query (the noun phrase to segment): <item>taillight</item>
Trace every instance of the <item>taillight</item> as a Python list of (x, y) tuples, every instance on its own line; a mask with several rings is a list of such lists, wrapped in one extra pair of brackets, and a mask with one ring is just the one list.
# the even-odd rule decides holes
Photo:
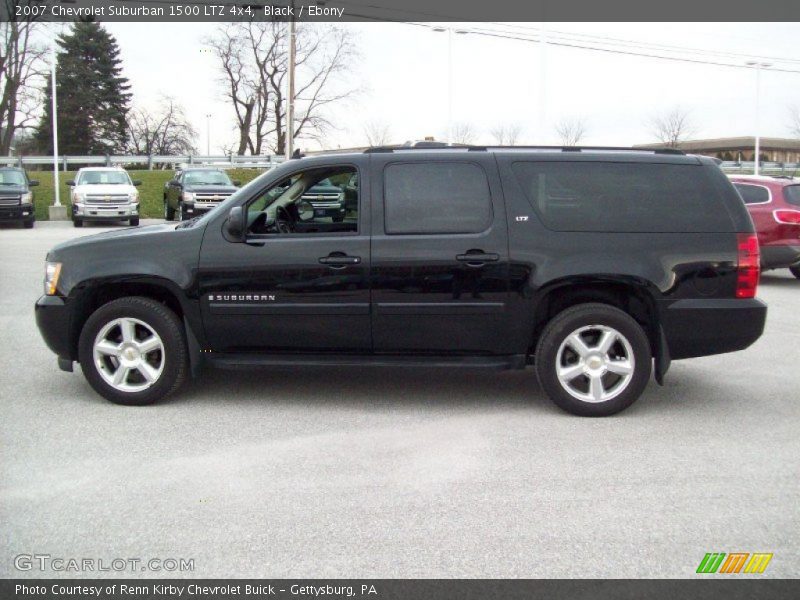
[(788, 210), (782, 209), (773, 211), (773, 215), (775, 220), (779, 223), (786, 224), (793, 224), (800, 225), (800, 211), (794, 210)]
[(737, 237), (738, 253), (736, 298), (754, 298), (756, 294), (760, 271), (760, 256), (758, 240), (756, 234), (740, 233)]

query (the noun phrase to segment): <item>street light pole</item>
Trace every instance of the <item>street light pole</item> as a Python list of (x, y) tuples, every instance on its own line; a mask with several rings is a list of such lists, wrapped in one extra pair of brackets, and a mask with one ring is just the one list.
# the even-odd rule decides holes
[(771, 63), (756, 61), (749, 61), (745, 64), (756, 69), (756, 92), (755, 115), (755, 124), (754, 165), (754, 174), (759, 176), (760, 154), (760, 89), (761, 69), (772, 67)]
[[(294, 103), (295, 91), (296, 44), (296, 28), (293, 14), (289, 22), (289, 49), (288, 72), (288, 105), (286, 130), (285, 134), (286, 138), (285, 148), (286, 152), (286, 158), (291, 159), (293, 152), (294, 118), (295, 107)], [(294, 9), (294, 2), (292, 2), (292, 9)]]
[(58, 132), (56, 74), (56, 67), (57, 57), (55, 35), (51, 40), (51, 86), (52, 90), (51, 97), (52, 125), (53, 147), (54, 192), (54, 206), (61, 207), (60, 198), (58, 161)]
[(207, 124), (207, 156), (211, 156), (210, 149), (210, 119), (212, 115), (209, 113), (210, 114), (206, 114)]
[(447, 42), (447, 119), (445, 139), (446, 143), (452, 143), (453, 127), (453, 100), (454, 92), (453, 77), (454, 79), (453, 70), (452, 34), (465, 35), (469, 33), (469, 30), (463, 29), (459, 29), (453, 30), (451, 27), (437, 26), (432, 28), (432, 31), (439, 33), (446, 32), (448, 37)]

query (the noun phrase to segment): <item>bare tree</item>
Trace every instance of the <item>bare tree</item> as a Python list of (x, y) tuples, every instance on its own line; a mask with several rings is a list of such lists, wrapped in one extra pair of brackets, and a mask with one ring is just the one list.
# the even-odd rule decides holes
[(390, 127), (386, 122), (379, 120), (374, 120), (366, 123), (364, 127), (364, 134), (367, 139), (368, 146), (384, 146), (391, 143), (391, 132)]
[[(0, 22), (0, 101), (0, 155), (7, 155), (18, 132), (33, 126), (38, 106), (38, 98), (44, 75), (44, 49), (32, 39), (38, 24), (28, 20)], [(0, 9), (13, 17), (15, 1), (10, 0), (1, 0)]]
[(467, 122), (457, 122), (451, 126), (450, 142), (454, 144), (463, 144), (467, 145), (472, 143), (474, 141), (476, 134), (475, 130), (471, 124)]
[(522, 131), (521, 125), (515, 123), (513, 124), (501, 124), (494, 127), (490, 132), (495, 141), (498, 145), (515, 145)]
[[(286, 140), (285, 121), (288, 105), (285, 89), (288, 66), (287, 24), (276, 22), (231, 23), (221, 27), (206, 41), (220, 62), (221, 79), (227, 96), (233, 106), (239, 135), (237, 154), (261, 154), (268, 145), (278, 154), (285, 152)], [(297, 24), (296, 47), (295, 117), (293, 137), (319, 139), (332, 125), (324, 114), (328, 106), (346, 98), (355, 92), (354, 88), (347, 85), (345, 75), (357, 54), (353, 37), (349, 31), (335, 27), (306, 24)]]
[(185, 114), (183, 107), (170, 97), (163, 96), (159, 110), (155, 111), (149, 111), (140, 107), (132, 110), (128, 117), (128, 146), (127, 151), (133, 154), (177, 155), (195, 152), (194, 141), (197, 136), (197, 132), (192, 126)]
[(660, 142), (671, 148), (677, 148), (681, 142), (686, 140), (697, 131), (691, 120), (689, 111), (680, 107), (676, 107), (662, 114), (653, 116), (650, 121), (651, 132)]
[(555, 130), (558, 136), (561, 145), (566, 146), (577, 146), (586, 134), (587, 127), (585, 119), (580, 117), (566, 117), (555, 123)]
[(795, 137), (800, 138), (800, 105), (795, 105), (790, 107), (789, 108), (789, 130), (791, 134)]

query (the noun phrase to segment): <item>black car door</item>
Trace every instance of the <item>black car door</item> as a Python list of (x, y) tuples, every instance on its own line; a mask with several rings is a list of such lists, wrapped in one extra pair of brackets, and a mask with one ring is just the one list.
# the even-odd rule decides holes
[(431, 153), (372, 154), (371, 183), (373, 202), (372, 278), (373, 346), (377, 353), (482, 354), (511, 354), (504, 333), (508, 327), (509, 261), (506, 218), (500, 183), (494, 158), (490, 153), (464, 152), (463, 157)]
[[(212, 350), (218, 352), (343, 352), (366, 353), (371, 351), (371, 336), (369, 282), (370, 259), (369, 212), (363, 209), (370, 190), (361, 187), (358, 209), (343, 223), (323, 223), (315, 228), (307, 223), (294, 232), (250, 236), (246, 242), (228, 241), (223, 234), (223, 215), (210, 223), (204, 237), (199, 263), (200, 299), (206, 337)], [(332, 157), (323, 161), (304, 161), (296, 165), (298, 170), (341, 169), (341, 177), (333, 177), (344, 187), (351, 174), (367, 167), (367, 156)], [(278, 171), (285, 174), (249, 195), (251, 199), (262, 198), (274, 189), (286, 190), (284, 178), (296, 176), (286, 166)]]

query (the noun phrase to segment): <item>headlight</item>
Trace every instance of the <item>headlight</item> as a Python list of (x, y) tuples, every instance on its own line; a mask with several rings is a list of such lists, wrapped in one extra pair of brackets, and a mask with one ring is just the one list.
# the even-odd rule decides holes
[(71, 197), (73, 203), (77, 202), (79, 203), (84, 201), (84, 194), (79, 192), (72, 192)]
[(21, 195), (21, 203), (31, 203), (33, 199), (33, 195), (32, 192), (27, 192)]
[(61, 270), (62, 264), (57, 262), (50, 262), (46, 262), (45, 270), (44, 293), (51, 296), (55, 294)]
[(182, 198), (184, 202), (194, 202), (195, 198), (194, 199), (194, 194), (190, 192), (183, 192), (182, 194)]
[(139, 193), (138, 191), (134, 191), (133, 193), (129, 195), (129, 198), (130, 202), (137, 203), (139, 200)]

